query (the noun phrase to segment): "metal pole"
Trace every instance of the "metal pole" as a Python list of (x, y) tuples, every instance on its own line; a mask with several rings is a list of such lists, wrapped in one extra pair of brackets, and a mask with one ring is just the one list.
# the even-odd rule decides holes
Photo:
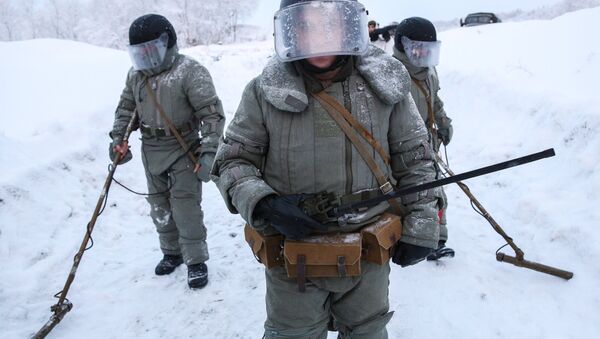
[[(543, 273), (549, 274), (568, 280), (573, 277), (573, 273), (548, 266), (539, 263), (528, 261), (524, 259), (524, 252), (516, 245), (511, 237), (507, 235), (505, 231), (501, 227), (493, 218), (471, 192), (467, 185), (459, 181), (456, 182), (456, 183), (481, 213), (483, 217), (487, 220), (495, 231), (502, 236), (509, 245), (515, 252), (516, 256), (514, 257), (499, 252), (496, 257), (498, 261), (512, 264), (516, 266), (531, 269)], [(437, 153), (434, 153), (436, 162), (451, 176), (454, 176), (454, 174), (447, 164), (441, 159)]]
[[(62, 319), (73, 307), (72, 303), (66, 299), (67, 294), (75, 278), (77, 270), (82, 258), (101, 210), (107, 195), (115, 172), (121, 158), (117, 155), (113, 161), (112, 166), (106, 179), (102, 190), (91, 219), (86, 228), (86, 232), (78, 251), (74, 257), (73, 264), (64, 286), (60, 293), (59, 299), (57, 303), (51, 307), (51, 311), (54, 313), (47, 322), (32, 338), (35, 339), (44, 339), (48, 334)], [(127, 127), (124, 137), (123, 142), (127, 142), (137, 116), (135, 111)]]

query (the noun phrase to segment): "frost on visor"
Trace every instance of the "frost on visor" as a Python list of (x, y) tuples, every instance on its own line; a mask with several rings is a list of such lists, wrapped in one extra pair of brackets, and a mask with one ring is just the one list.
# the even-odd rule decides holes
[(314, 1), (300, 2), (296, 4), (282, 9), (275, 13), (274, 23), (275, 39), (275, 50), (280, 60), (286, 62), (313, 57), (331, 55), (362, 55), (366, 52), (369, 42), (367, 12), (364, 6), (357, 2), (351, 1), (333, 0), (335, 1)]
[(160, 66), (164, 59), (167, 50), (168, 40), (168, 35), (166, 32), (161, 34), (159, 38), (143, 43), (128, 46), (129, 53), (133, 66), (135, 70), (145, 70), (154, 68)]
[(419, 67), (431, 67), (439, 65), (441, 41), (414, 41), (404, 36), (401, 37), (402, 46), (404, 47), (405, 53), (412, 65)]

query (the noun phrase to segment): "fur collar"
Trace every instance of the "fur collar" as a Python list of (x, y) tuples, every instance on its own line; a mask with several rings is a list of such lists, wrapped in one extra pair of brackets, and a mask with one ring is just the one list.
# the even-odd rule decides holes
[[(401, 101), (407, 94), (410, 88), (410, 76), (401, 62), (371, 44), (366, 54), (355, 59), (356, 68), (360, 74), (370, 86), (376, 95), (386, 104), (393, 105)], [(264, 94), (267, 101), (280, 110), (292, 112), (303, 112), (308, 105), (308, 98), (302, 76), (296, 72), (291, 63), (283, 63), (273, 56), (266, 65), (259, 79), (259, 86)]]

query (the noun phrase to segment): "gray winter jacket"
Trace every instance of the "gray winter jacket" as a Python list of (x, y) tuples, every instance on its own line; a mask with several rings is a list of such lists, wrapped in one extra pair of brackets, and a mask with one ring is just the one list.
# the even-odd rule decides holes
[[(407, 69), (412, 79), (411, 93), (421, 116), (426, 123), (429, 121), (429, 111), (428, 106), (430, 101), (433, 110), (434, 122), (438, 130), (443, 131), (449, 134), (451, 139), (453, 133), (452, 120), (447, 115), (444, 108), (444, 104), (438, 95), (440, 88), (438, 75), (435, 67), (427, 68), (412, 66), (406, 55), (394, 47), (394, 57), (401, 61)], [(426, 92), (425, 94), (418, 86), (421, 86)], [(436, 144), (436, 148), (440, 145)]]
[[(212, 176), (232, 213), (238, 213), (256, 229), (265, 229), (264, 221), (253, 219), (252, 213), (257, 203), (266, 196), (274, 194), (318, 193), (324, 191), (342, 195), (379, 188), (376, 179), (362, 158), (324, 108), (307, 92), (305, 79), (291, 63), (283, 63), (273, 57), (260, 75), (247, 85), (238, 109), (218, 150)], [(427, 131), (410, 94), (410, 78), (401, 63), (372, 45), (365, 56), (354, 58), (354, 67), (351, 75), (341, 82), (335, 82), (325, 89), (327, 93), (351, 108), (351, 112), (386, 150), (391, 156), (391, 166), (387, 166), (373, 150), (373, 157), (396, 185), (413, 185), (434, 179), (435, 173), (427, 140)], [(402, 242), (435, 248), (438, 240), (437, 203), (437, 190), (404, 197), (402, 203), (406, 209)], [(366, 148), (372, 148), (365, 142)]]
[[(183, 137), (190, 146), (198, 143), (198, 132), (201, 132), (202, 152), (216, 152), (224, 126), (225, 120), (221, 103), (217, 95), (210, 75), (206, 68), (193, 59), (179, 54), (176, 46), (168, 50), (164, 62), (159, 68), (148, 71), (135, 71), (132, 67), (127, 76), (126, 85), (123, 91), (116, 111), (114, 125), (110, 136), (118, 143), (122, 138), (129, 120), (136, 108), (142, 124), (147, 127), (168, 129), (150, 96), (146, 84), (146, 78), (148, 78), (158, 100), (168, 117), (177, 128), (190, 124), (194, 126), (193, 130), (183, 133)], [(147, 163), (151, 165), (149, 169), (154, 174), (160, 174), (185, 153), (174, 136), (167, 136), (159, 137), (142, 135)]]

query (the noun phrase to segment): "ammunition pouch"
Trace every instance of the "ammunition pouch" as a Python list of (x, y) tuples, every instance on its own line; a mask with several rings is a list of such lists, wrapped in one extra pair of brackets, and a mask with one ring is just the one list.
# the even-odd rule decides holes
[(366, 226), (361, 229), (362, 243), (362, 258), (369, 262), (381, 265), (385, 264), (390, 260), (394, 247), (401, 237), (402, 231), (402, 226), (400, 217), (394, 214), (386, 213), (380, 217), (380, 219)]
[(266, 268), (270, 269), (277, 266), (283, 266), (282, 250), (284, 242), (284, 237), (281, 235), (276, 235), (266, 236), (260, 233), (252, 227), (246, 224), (244, 230), (245, 237), (246, 241), (250, 247), (254, 256), (258, 262), (263, 264)]
[(360, 232), (318, 235), (312, 236), (299, 241), (286, 240), (280, 235), (266, 236), (261, 234), (249, 225), (245, 225), (245, 237), (256, 259), (269, 269), (278, 266), (285, 266), (288, 277), (297, 279), (301, 291), (304, 290), (305, 278), (338, 277), (346, 277), (359, 276), (361, 272), (361, 259), (373, 263), (381, 265), (388, 263), (395, 245), (401, 237), (402, 229), (400, 216), (388, 213), (383, 213), (378, 220), (362, 228)]
[(292, 278), (296, 277), (300, 278), (321, 277), (341, 277), (356, 276), (360, 275), (360, 262), (362, 246), (360, 234), (356, 233), (350, 233), (346, 234), (319, 235), (306, 238), (301, 241), (296, 241), (286, 240), (284, 244), (283, 254), (288, 277)]

